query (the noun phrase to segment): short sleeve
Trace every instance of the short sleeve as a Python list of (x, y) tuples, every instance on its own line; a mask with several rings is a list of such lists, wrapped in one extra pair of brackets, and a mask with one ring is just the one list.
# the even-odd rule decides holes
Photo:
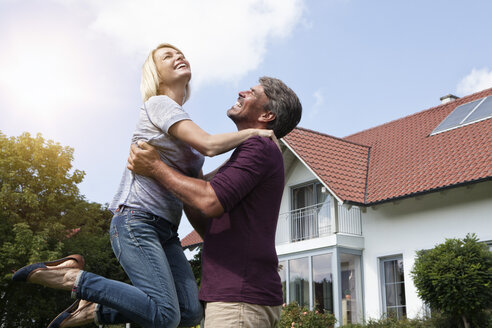
[(224, 210), (228, 212), (257, 186), (266, 175), (271, 167), (271, 157), (269, 156), (271, 149), (268, 144), (270, 139), (259, 137), (252, 137), (244, 142), (235, 150), (230, 159), (218, 172), (210, 182)]
[(182, 120), (187, 120), (191, 119), (188, 113), (186, 113), (180, 105), (167, 96), (155, 96), (150, 98), (148, 102), (146, 102), (146, 107), (148, 116), (152, 124), (156, 125), (158, 128), (166, 133), (168, 133), (169, 128), (174, 124)]

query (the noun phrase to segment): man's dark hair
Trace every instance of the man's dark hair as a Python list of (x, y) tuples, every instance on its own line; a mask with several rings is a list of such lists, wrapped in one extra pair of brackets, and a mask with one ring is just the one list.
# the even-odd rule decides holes
[(276, 116), (275, 120), (274, 120), (268, 124), (267, 128), (273, 130), (277, 138), (282, 138), (297, 126), (301, 118), (302, 110), (302, 106), (296, 94), (286, 85), (279, 79), (268, 77), (261, 77), (259, 81), (264, 90), (265, 94), (270, 101), (264, 106), (265, 110), (273, 112)]

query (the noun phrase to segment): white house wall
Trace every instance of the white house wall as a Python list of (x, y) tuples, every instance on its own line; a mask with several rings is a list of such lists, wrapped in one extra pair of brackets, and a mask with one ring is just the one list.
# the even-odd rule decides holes
[[(444, 242), (446, 238), (463, 238), (468, 233), (476, 233), (482, 241), (492, 241), (492, 180), (468, 186), (455, 188), (440, 192), (436, 192), (371, 207), (362, 212), (362, 245), (364, 304), (365, 319), (380, 318), (384, 311), (381, 298), (381, 287), (379, 263), (380, 258), (402, 255), (404, 266), (406, 304), (408, 317), (414, 317), (422, 314), (423, 305), (418, 296), (410, 274), (414, 263), (416, 250), (429, 249), (440, 243)], [(291, 187), (312, 181), (316, 179), (312, 172), (302, 164), (299, 160), (295, 159), (290, 169), (286, 172), (285, 183), (280, 213), (289, 212), (291, 203), (290, 196)], [(278, 246), (279, 255), (284, 256), (301, 252), (310, 252), (299, 244)], [(321, 238), (312, 240), (308, 244), (313, 244), (312, 251), (322, 246), (333, 245)]]
[(379, 258), (401, 254), (404, 262), (405, 289), (408, 317), (414, 317), (422, 313), (422, 303), (418, 297), (410, 273), (414, 263), (416, 250), (433, 248), (437, 244), (444, 242), (446, 238), (463, 238), (468, 233), (476, 233), (480, 240), (487, 241), (492, 241), (492, 181), (475, 184), (471, 187), (461, 187), (441, 192), (437, 192), (386, 204), (368, 208), (366, 213), (362, 213), (362, 224), (365, 249), (363, 253), (364, 273), (365, 303), (366, 318), (380, 318), (382, 314), (382, 307), (379, 268)]

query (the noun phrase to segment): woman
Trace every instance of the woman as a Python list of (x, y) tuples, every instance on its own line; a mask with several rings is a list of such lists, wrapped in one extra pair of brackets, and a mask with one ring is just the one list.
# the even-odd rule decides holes
[[(198, 291), (192, 271), (183, 253), (177, 233), (183, 204), (173, 195), (152, 179), (133, 174), (126, 168), (117, 193), (109, 207), (114, 213), (110, 230), (111, 242), (114, 253), (134, 285), (126, 284), (83, 271), (84, 261), (80, 255), (73, 255), (56, 261), (33, 264), (17, 271), (13, 279), (35, 283), (54, 288), (72, 291), (72, 297), (79, 299), (53, 321), (49, 327), (70, 327), (95, 322), (99, 324), (112, 324), (128, 322), (135, 322), (144, 327), (162, 327), (195, 326), (200, 322), (203, 311), (198, 299)], [(132, 141), (145, 140), (157, 148), (164, 162), (189, 176), (198, 177), (203, 163), (203, 155), (212, 156), (228, 151), (252, 136), (257, 135), (275, 138), (271, 130), (253, 129), (211, 136), (193, 123), (181, 106), (189, 98), (190, 65), (179, 49), (169, 44), (161, 44), (150, 53), (143, 67), (141, 90), (144, 103)]]

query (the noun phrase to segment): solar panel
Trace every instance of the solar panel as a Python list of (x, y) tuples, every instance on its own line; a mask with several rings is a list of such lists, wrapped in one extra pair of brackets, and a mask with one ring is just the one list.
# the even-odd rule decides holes
[(463, 121), (463, 125), (468, 124), (492, 117), (492, 98), (490, 95)]
[(468, 116), (483, 99), (480, 99), (475, 101), (461, 105), (456, 108), (432, 131), (431, 135), (448, 130), (459, 127), (464, 119)]

